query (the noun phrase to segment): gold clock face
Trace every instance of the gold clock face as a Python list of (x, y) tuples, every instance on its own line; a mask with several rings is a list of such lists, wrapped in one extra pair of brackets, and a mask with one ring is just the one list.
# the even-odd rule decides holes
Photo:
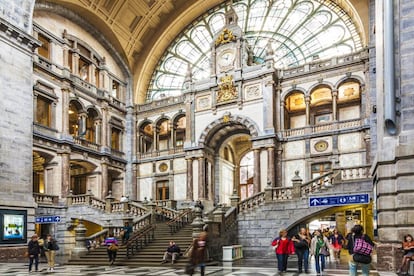
[(234, 50), (230, 49), (226, 50), (225, 50), (219, 54), (218, 61), (219, 65), (222, 67), (227, 67), (232, 66), (235, 60), (235, 55)]
[(163, 172), (167, 171), (168, 167), (169, 166), (165, 163), (161, 163), (159, 166), (159, 170), (162, 172)]
[(328, 143), (325, 141), (318, 141), (314, 146), (315, 150), (319, 152), (321, 152), (325, 151), (328, 147)]

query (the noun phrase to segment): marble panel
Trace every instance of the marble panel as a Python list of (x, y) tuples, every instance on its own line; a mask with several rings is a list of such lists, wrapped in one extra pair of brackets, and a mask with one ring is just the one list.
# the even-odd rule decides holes
[(351, 106), (347, 107), (344, 107), (339, 109), (339, 120), (342, 121), (360, 118), (360, 107), (358, 106)]
[(362, 142), (361, 133), (348, 133), (346, 134), (342, 134), (338, 136), (338, 148), (340, 152), (345, 152), (354, 150), (358, 150), (362, 148)]
[(341, 154), (339, 157), (339, 166), (342, 167), (352, 167), (356, 166), (363, 165), (363, 161), (362, 163), (363, 158), (362, 153), (353, 153), (349, 154)]
[(307, 126), (306, 125), (306, 115), (304, 114), (305, 115), (294, 116), (290, 117), (290, 127), (291, 129), (295, 128), (299, 128)]
[(297, 160), (293, 161), (289, 161), (285, 162), (283, 171), (284, 175), (283, 175), (285, 186), (288, 187), (292, 186), (292, 179), (295, 175), (295, 171), (299, 171), (299, 176), (303, 179), (301, 180), (305, 181), (305, 177), (306, 165), (304, 160)]
[(139, 175), (142, 176), (147, 176), (152, 175), (153, 168), (152, 167), (152, 163), (144, 163), (139, 165)]
[(293, 142), (289, 142), (284, 145), (284, 157), (287, 158), (301, 157), (304, 156), (305, 152), (305, 141), (291, 141)]
[(145, 196), (146, 197), (148, 201), (149, 199), (154, 197), (153, 192), (152, 186), (153, 180), (152, 178), (143, 178), (139, 180), (138, 190), (139, 188), (139, 200), (144, 200)]
[(174, 184), (173, 199), (176, 200), (186, 200), (186, 194), (187, 190), (186, 185), (186, 174), (175, 174), (174, 177)]

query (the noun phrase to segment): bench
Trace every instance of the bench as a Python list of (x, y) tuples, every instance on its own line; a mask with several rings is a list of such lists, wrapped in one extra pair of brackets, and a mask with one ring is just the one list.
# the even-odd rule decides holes
[(408, 272), (409, 275), (414, 275), (414, 259), (411, 259), (409, 263), (409, 267)]

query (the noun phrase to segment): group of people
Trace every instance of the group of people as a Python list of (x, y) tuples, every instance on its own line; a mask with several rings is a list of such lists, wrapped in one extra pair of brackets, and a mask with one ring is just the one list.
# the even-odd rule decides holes
[(44, 239), (39, 239), (38, 234), (33, 234), (28, 244), (29, 269), (29, 272), (32, 272), (33, 263), (35, 267), (35, 271), (39, 271), (39, 259), (40, 255), (44, 252), (48, 263), (48, 267), (47, 271), (53, 272), (55, 265), (55, 255), (57, 250), (60, 250), (56, 240), (49, 233), (44, 241)]
[[(326, 257), (331, 255), (331, 250), (333, 253), (333, 257), (339, 261), (341, 249), (344, 248), (348, 249), (350, 255), (357, 255), (354, 251), (354, 246), (355, 240), (363, 240), (368, 246), (375, 246), (369, 236), (363, 233), (363, 227), (360, 225), (355, 225), (345, 239), (339, 231), (335, 230), (328, 235), (320, 230), (315, 230), (312, 236), (306, 228), (301, 228), (299, 232), (291, 238), (288, 236), (288, 232), (284, 229), (279, 232), (279, 236), (274, 239), (271, 244), (275, 251), (277, 259), (279, 273), (287, 272), (287, 263), (289, 255), (296, 254), (298, 258), (298, 273), (310, 273), (309, 268), (309, 256), (313, 256), (315, 260), (315, 269), (318, 275), (322, 275), (325, 268)], [(370, 267), (370, 257), (368, 263), (356, 261), (352, 257), (349, 262), (349, 270), (351, 276), (355, 276), (359, 264), (362, 270), (363, 275), (368, 276)], [(414, 250), (414, 241), (412, 247)]]

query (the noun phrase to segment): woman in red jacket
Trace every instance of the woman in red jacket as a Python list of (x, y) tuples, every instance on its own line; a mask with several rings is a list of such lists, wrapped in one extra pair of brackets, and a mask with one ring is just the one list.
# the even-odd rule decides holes
[(294, 244), (291, 239), (287, 236), (288, 231), (284, 229), (279, 232), (279, 237), (275, 238), (272, 243), (272, 245), (275, 250), (275, 251), (277, 257), (278, 265), (278, 271), (281, 272), (286, 272), (287, 270), (287, 263), (289, 255), (293, 254), (295, 253), (294, 248)]

